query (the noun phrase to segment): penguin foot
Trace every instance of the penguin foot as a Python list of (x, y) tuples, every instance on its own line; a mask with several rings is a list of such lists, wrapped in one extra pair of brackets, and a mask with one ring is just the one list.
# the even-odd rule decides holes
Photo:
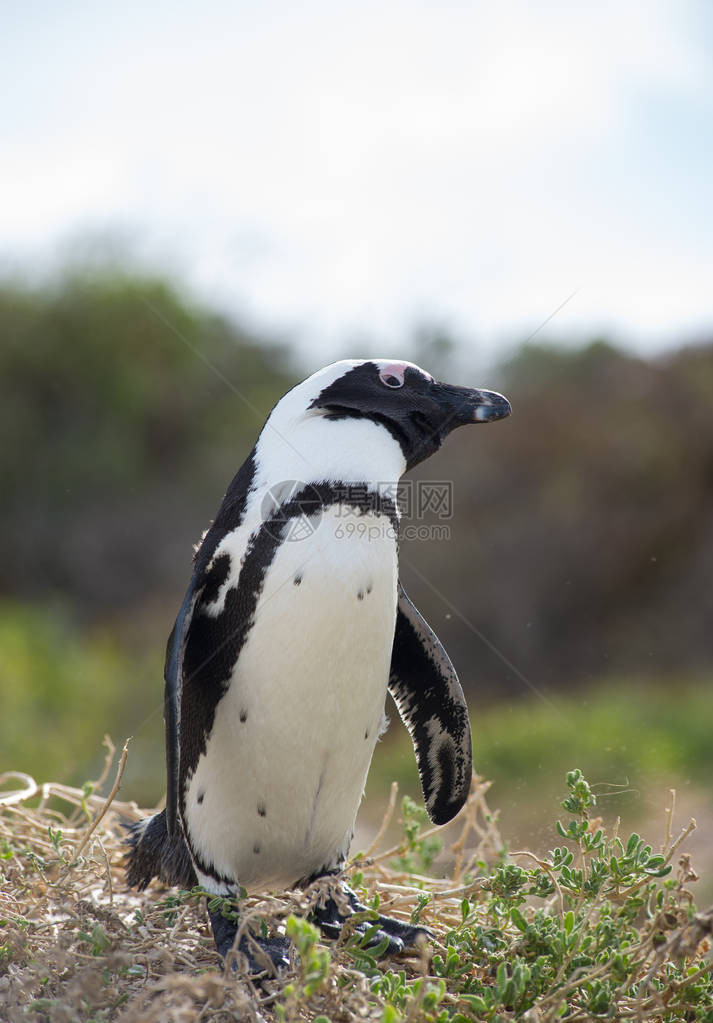
[[(286, 938), (259, 938), (252, 935), (243, 935), (236, 949), (247, 959), (247, 971), (251, 978), (266, 974), (268, 977), (275, 976), (282, 970), (290, 967), (290, 941)], [(209, 912), (210, 921), (217, 950), (223, 960), (233, 948), (238, 929), (237, 923), (226, 918), (219, 912)]]
[(359, 922), (355, 927), (355, 934), (364, 935), (376, 925), (379, 929), (371, 936), (365, 946), (367, 948), (377, 947), (386, 939), (388, 943), (383, 954), (395, 954), (418, 946), (420, 942), (430, 937), (430, 933), (426, 928), (410, 925), (390, 917), (379, 914), (374, 915), (374, 911), (360, 902), (355, 893), (345, 884), (343, 890), (352, 912), (346, 915), (341, 914), (334, 898), (329, 897), (324, 904), (313, 911), (313, 918), (326, 937), (336, 939), (341, 935), (342, 927), (353, 913), (369, 913), (372, 918)]

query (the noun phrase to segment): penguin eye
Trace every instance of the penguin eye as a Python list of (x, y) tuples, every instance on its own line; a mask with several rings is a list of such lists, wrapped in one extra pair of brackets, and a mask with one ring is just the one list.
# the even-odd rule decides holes
[(404, 383), (404, 379), (397, 376), (392, 373), (385, 372), (380, 374), (380, 379), (383, 384), (388, 387), (394, 389), (402, 387)]

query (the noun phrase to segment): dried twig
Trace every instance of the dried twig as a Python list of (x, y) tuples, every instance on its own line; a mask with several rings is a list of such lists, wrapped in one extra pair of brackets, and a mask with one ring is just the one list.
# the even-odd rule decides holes
[(6, 806), (21, 803), (35, 795), (40, 788), (32, 777), (22, 772), (11, 771), (0, 774), (0, 785), (6, 784), (11, 779), (19, 779), (25, 783), (25, 788), (8, 792), (4, 792), (0, 794), (0, 805)]
[(369, 858), (378, 847), (391, 822), (395, 808), (398, 791), (398, 783), (394, 780), (391, 785), (390, 795), (388, 805), (380, 827), (374, 839), (364, 854), (364, 858)]
[(90, 825), (86, 833), (68, 866), (68, 869), (75, 865), (94, 832), (108, 810), (119, 788), (126, 764), (128, 755), (128, 747), (131, 737), (129, 737), (125, 742), (120, 759), (116, 778), (111, 791), (98, 815)]

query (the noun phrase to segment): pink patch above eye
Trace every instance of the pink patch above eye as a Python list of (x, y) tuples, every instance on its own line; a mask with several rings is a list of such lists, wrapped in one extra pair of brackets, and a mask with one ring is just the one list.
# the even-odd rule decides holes
[(405, 374), (407, 368), (407, 364), (394, 362), (381, 367), (379, 374), (381, 381), (388, 382), (390, 386), (395, 386), (391, 378), (395, 378), (398, 382), (397, 386), (403, 386)]

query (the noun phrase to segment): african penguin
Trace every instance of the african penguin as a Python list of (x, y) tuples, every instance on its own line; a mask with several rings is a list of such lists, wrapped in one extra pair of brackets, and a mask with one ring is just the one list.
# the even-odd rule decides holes
[[(448, 822), (464, 804), (471, 780), (471, 737), (465, 701), (455, 670), (439, 641), (408, 598), (398, 579), (396, 486), (403, 473), (434, 453), (454, 427), (504, 418), (512, 409), (498, 393), (444, 384), (408, 361), (343, 360), (318, 371), (288, 392), (272, 410), (254, 448), (228, 488), (222, 506), (195, 553), (193, 574), (168, 642), (165, 672), (167, 809), (130, 827), (127, 882), (143, 889), (153, 877), (189, 888), (197, 882), (209, 893), (234, 896), (240, 891), (292, 886), (340, 871), (345, 861), (375, 744), (382, 728), (388, 688), (413, 739), (428, 814), (437, 825)], [(386, 936), (392, 952), (414, 942), (423, 930), (380, 916), (377, 943)], [(211, 916), (216, 945), (223, 956), (233, 945), (238, 926), (217, 913)], [(328, 937), (337, 935), (345, 917), (331, 898), (316, 917)], [(288, 961), (286, 938), (259, 941), (276, 968)], [(240, 945), (253, 972), (262, 969), (244, 938)], [(344, 895), (353, 911), (363, 908), (347, 888)]]

